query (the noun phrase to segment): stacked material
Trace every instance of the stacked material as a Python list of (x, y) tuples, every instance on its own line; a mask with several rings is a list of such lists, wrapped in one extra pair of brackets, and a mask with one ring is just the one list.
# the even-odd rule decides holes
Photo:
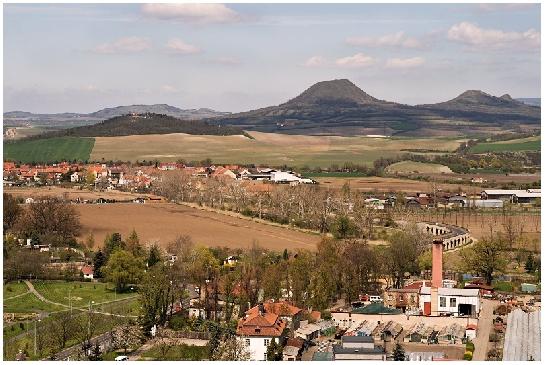
[(540, 311), (536, 311), (527, 313), (518, 308), (508, 314), (506, 334), (503, 351), (503, 361), (541, 361), (540, 346)]

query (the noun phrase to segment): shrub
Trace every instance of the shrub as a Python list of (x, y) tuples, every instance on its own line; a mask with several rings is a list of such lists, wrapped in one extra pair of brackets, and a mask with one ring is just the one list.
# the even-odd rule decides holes
[(470, 341), (469, 340), (466, 344), (466, 351), (474, 352), (475, 348), (475, 345)]
[(471, 351), (466, 351), (464, 354), (463, 358), (464, 360), (468, 360), (468, 361), (472, 360), (473, 354)]

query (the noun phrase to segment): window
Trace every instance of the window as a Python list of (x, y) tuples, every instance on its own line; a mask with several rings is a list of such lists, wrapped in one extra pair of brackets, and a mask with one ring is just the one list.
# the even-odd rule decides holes
[(456, 298), (450, 298), (450, 307), (456, 307)]
[(246, 338), (245, 341), (246, 346), (250, 346), (250, 339), (248, 338)]
[(440, 300), (440, 307), (446, 307), (446, 297), (441, 297), (439, 298)]
[(267, 361), (267, 353), (264, 353), (264, 355), (263, 360)]
[(270, 339), (264, 339), (264, 344), (265, 346), (269, 346), (270, 342)]

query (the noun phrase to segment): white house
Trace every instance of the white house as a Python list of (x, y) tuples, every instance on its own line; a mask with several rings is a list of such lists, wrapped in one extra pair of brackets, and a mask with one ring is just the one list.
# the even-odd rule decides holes
[(427, 287), (423, 286), (420, 291), (419, 305), (422, 312), (427, 315), (433, 315), (450, 314), (456, 316), (475, 316), (479, 315), (481, 302), (479, 289), (436, 288)]
[(80, 178), (80, 176), (78, 172), (75, 172), (70, 175), (71, 182), (75, 183), (79, 182)]
[(237, 339), (241, 339), (249, 349), (250, 353), (250, 360), (255, 361), (262, 361), (267, 360), (267, 348), (273, 339), (278, 343), (286, 327), (286, 322), (277, 315), (271, 312), (267, 312), (262, 304), (259, 304), (256, 311), (251, 309), (247, 311), (245, 317), (240, 319), (237, 325), (236, 333)]

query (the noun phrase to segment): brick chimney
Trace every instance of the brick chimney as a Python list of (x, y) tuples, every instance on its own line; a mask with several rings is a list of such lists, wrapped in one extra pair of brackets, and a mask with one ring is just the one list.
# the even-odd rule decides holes
[(432, 244), (432, 287), (438, 288), (442, 287), (443, 271), (442, 259), (443, 251), (443, 244), (442, 240), (434, 240)]

